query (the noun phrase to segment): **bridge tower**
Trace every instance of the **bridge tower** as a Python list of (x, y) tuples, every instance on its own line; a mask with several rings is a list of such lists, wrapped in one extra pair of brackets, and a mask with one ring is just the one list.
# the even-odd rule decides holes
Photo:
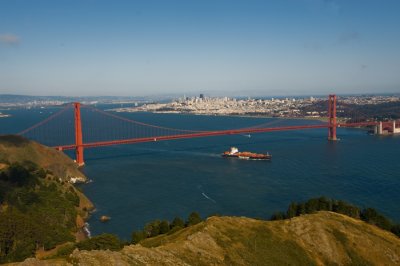
[(83, 144), (82, 135), (81, 117), (80, 110), (80, 103), (75, 101), (74, 106), (75, 128), (76, 156), (76, 162), (79, 166), (83, 166), (84, 164)]
[(328, 104), (328, 121), (329, 125), (328, 130), (328, 140), (335, 141), (337, 140), (336, 131), (337, 126), (336, 113), (336, 104), (337, 100), (336, 95), (329, 95)]

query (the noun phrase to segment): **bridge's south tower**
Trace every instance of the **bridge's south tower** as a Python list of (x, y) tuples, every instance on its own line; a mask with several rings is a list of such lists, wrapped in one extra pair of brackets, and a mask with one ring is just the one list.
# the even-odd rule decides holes
[(75, 131), (76, 151), (76, 161), (79, 166), (83, 166), (84, 164), (83, 148), (82, 131), (81, 120), (80, 107), (80, 103), (75, 101), (74, 106), (75, 126)]
[(328, 130), (328, 140), (336, 141), (337, 140), (336, 131), (337, 126), (336, 115), (336, 102), (337, 100), (336, 95), (329, 95), (328, 104), (328, 121), (329, 125)]

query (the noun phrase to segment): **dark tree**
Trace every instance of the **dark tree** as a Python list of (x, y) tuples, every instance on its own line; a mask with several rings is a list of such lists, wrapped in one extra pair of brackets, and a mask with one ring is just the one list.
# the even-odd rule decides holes
[(298, 203), (296, 214), (296, 216), (299, 216), (308, 213), (306, 212), (305, 203), (300, 203), (299, 205)]
[(187, 223), (188, 227), (189, 226), (197, 224), (201, 222), (202, 220), (199, 214), (200, 213), (194, 212), (193, 212), (189, 215)]
[(362, 211), (360, 216), (362, 220), (363, 220), (369, 223), (377, 226), (383, 229), (391, 231), (392, 225), (391, 221), (376, 211), (375, 209), (371, 208), (367, 208)]
[(282, 212), (276, 212), (271, 216), (270, 220), (272, 221), (277, 220), (282, 220), (286, 218), (285, 214)]
[(397, 225), (392, 226), (391, 231), (393, 233), (399, 237), (400, 237), (400, 224), (395, 224)]
[(332, 211), (343, 214), (349, 216), (353, 218), (359, 219), (360, 217), (360, 209), (357, 207), (347, 203), (343, 201), (335, 201), (333, 204)]
[(286, 215), (287, 218), (292, 218), (296, 216), (297, 214), (297, 204), (294, 202), (293, 202), (289, 205)]
[(123, 243), (121, 241), (117, 236), (110, 234), (100, 234), (102, 235), (95, 236), (89, 239), (87, 239), (76, 244), (77, 248), (81, 250), (110, 250), (115, 251), (119, 250), (123, 247)]
[(168, 233), (169, 229), (170, 231), (170, 226), (168, 221), (165, 220), (161, 221), (161, 222), (159, 226), (160, 229), (159, 230), (160, 234), (163, 234)]
[(146, 238), (146, 233), (143, 231), (134, 231), (132, 234), (131, 239), (133, 240), (131, 241), (133, 244), (137, 244), (142, 240)]
[(45, 178), (46, 176), (46, 171), (42, 168), (41, 168), (36, 172), (38, 173), (36, 173), (39, 178)]
[(156, 236), (160, 234), (160, 223), (162, 223), (158, 220), (156, 220), (152, 222), (146, 224), (144, 228), (144, 231), (147, 235), (147, 237), (152, 237)]
[(32, 186), (36, 184), (35, 176), (31, 174), (31, 172), (19, 164), (14, 164), (9, 167), (8, 172), (8, 181), (17, 185), (18, 186)]
[(170, 229), (177, 227), (181, 227), (181, 228), (185, 227), (185, 223), (184, 220), (179, 217), (175, 217), (170, 226), (172, 228)]

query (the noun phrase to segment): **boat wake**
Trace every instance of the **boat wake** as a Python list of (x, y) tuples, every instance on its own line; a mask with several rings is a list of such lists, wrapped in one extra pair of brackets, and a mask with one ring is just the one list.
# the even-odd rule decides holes
[(216, 202), (215, 200), (211, 198), (203, 192), (202, 191), (202, 195), (207, 199), (213, 202), (213, 203), (217, 203)]
[(217, 202), (206, 194), (205, 193), (202, 189), (202, 185), (199, 185), (197, 188), (199, 189), (202, 195), (202, 196), (211, 201), (214, 203), (215, 203)]

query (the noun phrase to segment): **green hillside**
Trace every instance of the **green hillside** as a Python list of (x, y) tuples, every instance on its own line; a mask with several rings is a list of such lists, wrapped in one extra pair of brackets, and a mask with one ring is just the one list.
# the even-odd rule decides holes
[(0, 263), (15, 261), (22, 261), (28, 257), (39, 256), (67, 242), (74, 242), (85, 237), (82, 231), (83, 221), (88, 215), (88, 210), (93, 207), (89, 200), (70, 183), (68, 177), (78, 171), (71, 159), (56, 151), (17, 136), (0, 136), (0, 143)]

